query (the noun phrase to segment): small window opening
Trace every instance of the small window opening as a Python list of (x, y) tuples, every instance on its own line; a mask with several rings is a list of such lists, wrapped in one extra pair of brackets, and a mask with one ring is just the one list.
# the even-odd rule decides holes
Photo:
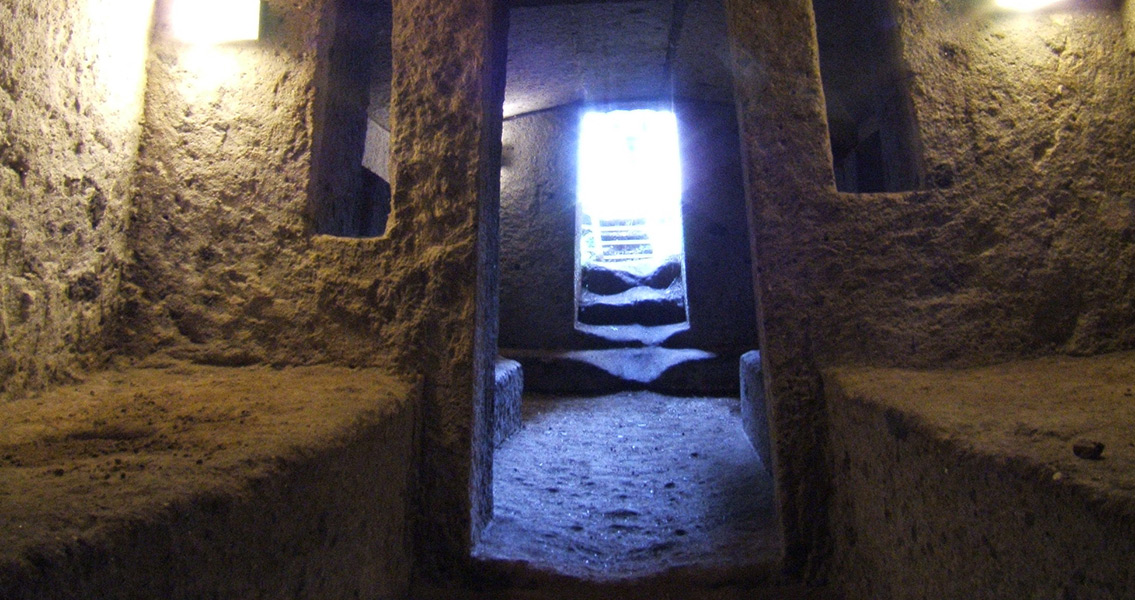
[(603, 335), (604, 329), (628, 326), (669, 327), (688, 323), (684, 270), (683, 230), (681, 208), (682, 185), (677, 121), (673, 111), (641, 109), (587, 112), (582, 116), (579, 149), (577, 201), (577, 328)]
[(391, 37), (392, 33), (392, 7), (389, 1), (362, 1), (340, 0), (336, 5), (334, 36), (321, 80), (314, 158), (312, 218), (315, 232), (346, 237), (377, 237), (385, 234), (391, 209), (390, 160), (390, 118), (389, 113), (392, 65)]
[(392, 62), (391, 58), (390, 35), (391, 20), (387, 3), (384, 16), (379, 25), (378, 45), (372, 67), (366, 122), (366, 135), (361, 161), (362, 184), (359, 196), (357, 230), (361, 236), (380, 236), (385, 233), (391, 205), (390, 166), (390, 107)]
[(819, 48), (822, 83), (825, 96), (836, 188), (842, 192), (892, 192), (919, 189), (922, 185), (921, 152), (903, 69), (896, 23), (886, 0), (813, 0)]

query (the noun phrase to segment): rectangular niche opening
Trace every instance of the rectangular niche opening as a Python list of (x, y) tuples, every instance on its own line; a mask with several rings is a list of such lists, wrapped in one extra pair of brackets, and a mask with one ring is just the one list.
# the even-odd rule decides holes
[(689, 322), (685, 284), (683, 229), (681, 206), (682, 188), (677, 119), (671, 110), (631, 110), (587, 111), (582, 114), (578, 159), (576, 328), (599, 334), (625, 327), (680, 327)]
[(310, 210), (314, 233), (355, 238), (378, 237), (385, 235), (392, 208), (390, 153), (390, 106), (392, 63), (392, 6), (389, 0), (380, 1), (338, 0), (334, 5), (333, 40), (327, 55), (322, 57), (316, 111), (317, 118), (313, 155), (313, 186)]
[(835, 182), (838, 191), (856, 193), (896, 192), (923, 188), (923, 175), (921, 149), (907, 87), (896, 23), (887, 0), (813, 0), (823, 89), (825, 97)]

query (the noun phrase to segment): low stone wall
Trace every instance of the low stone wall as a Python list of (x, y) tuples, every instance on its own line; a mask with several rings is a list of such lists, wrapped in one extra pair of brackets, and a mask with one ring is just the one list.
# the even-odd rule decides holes
[[(1135, 475), (1131, 468), (1135, 447), (1130, 441), (1134, 411), (1130, 408), (1135, 354), (1086, 359), (1051, 359), (955, 372), (923, 372), (876, 369), (830, 371), (824, 379), (830, 418), (834, 495), (831, 503), (835, 575), (844, 584), (849, 600), (976, 598), (1081, 599), (1132, 598), (1135, 582)], [(1086, 434), (1106, 443), (1102, 460), (1085, 460), (1074, 455), (1073, 445)]]
[(75, 388), (11, 405), (0, 431), (0, 511), (0, 597), (10, 600), (53, 598), (313, 598), (403, 598), (408, 592), (411, 561), (407, 525), (412, 479), (415, 390), (374, 369), (232, 369), (181, 367), (105, 374)]
[(498, 357), (495, 364), (495, 383), (493, 429), (493, 442), (496, 447), (501, 444), (521, 427), (521, 402), (524, 386), (523, 371), (520, 363), (513, 360)]
[(772, 466), (771, 443), (766, 397), (764, 390), (760, 351), (755, 350), (743, 354), (739, 359), (741, 410), (742, 424), (751, 443), (756, 450), (764, 468), (771, 472)]

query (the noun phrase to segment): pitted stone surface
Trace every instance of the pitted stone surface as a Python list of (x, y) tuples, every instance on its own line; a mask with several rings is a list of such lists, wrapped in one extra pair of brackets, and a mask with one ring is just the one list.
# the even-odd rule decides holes
[(525, 428), (505, 444), (498, 453), (494, 487), (497, 506), (494, 519), (476, 552), (479, 557), (528, 563), (535, 568), (598, 581), (639, 578), (679, 568), (704, 571), (708, 580), (716, 573), (737, 574), (766, 563), (775, 556), (778, 543), (771, 506), (771, 482), (741, 430), (736, 398), (673, 398), (643, 391), (590, 398), (525, 398)]
[(807, 570), (826, 550), (826, 440), (818, 365), (840, 363), (913, 366), (978, 364), (1054, 352), (1091, 353), (1135, 347), (1135, 289), (1128, 274), (1135, 271), (1134, 147), (1128, 142), (1135, 131), (1135, 108), (1129, 98), (1135, 77), (1118, 9), (1056, 11), (1014, 16), (970, 12), (959, 3), (896, 2), (894, 18), (931, 189), (899, 194), (836, 194), (809, 2), (756, 3), (729, 0), (738, 110), (745, 159), (764, 373), (769, 382), (774, 471), (779, 479), (789, 561)]
[[(207, 49), (174, 45), (159, 22), (144, 66), (145, 22), (103, 19), (114, 13), (144, 20), (148, 3), (113, 0), (79, 2), (11, 0), (0, 5), (0, 195), (3, 205), (0, 305), (0, 379), (5, 399), (121, 354), (128, 360), (156, 353), (212, 364), (386, 364), (406, 378), (422, 380), (419, 549), (426, 569), (462, 565), (479, 518), (485, 517), (490, 446), (483, 399), (493, 384), (497, 122), (504, 63), (503, 5), (486, 0), (398, 1), (395, 14), (392, 131), (393, 216), (385, 239), (351, 240), (310, 235), (314, 152), (331, 119), (321, 103), (336, 14), (331, 0), (269, 1), (265, 38), (254, 45)], [(1048, 353), (1093, 353), (1135, 347), (1135, 170), (1131, 2), (1016, 16), (968, 12), (969, 2), (893, 2), (896, 30), (929, 189), (897, 195), (835, 193), (809, 0), (727, 0), (732, 66), (748, 214), (716, 225), (751, 231), (751, 242), (722, 253), (737, 267), (754, 271), (776, 477), (789, 572), (822, 575), (830, 535), (827, 436), (820, 369), (838, 363), (915, 366), (980, 364)], [(533, 304), (572, 315), (574, 286), (546, 290)], [(756, 324), (725, 320), (717, 332), (737, 333), (747, 350)], [(531, 188), (540, 201), (567, 192), (562, 188)], [(592, 337), (568, 332), (564, 349)], [(690, 280), (691, 291), (712, 289)]]
[(148, 367), (94, 374), (84, 383), (57, 388), (6, 404), (0, 435), (0, 597), (10, 600), (125, 598), (199, 599), (209, 597), (404, 598), (410, 575), (410, 550), (406, 529), (412, 495), (409, 456), (413, 442), (415, 389), (381, 370), (322, 366), (279, 369), (267, 367), (224, 368), (151, 361)]
[(130, 261), (126, 238), (142, 111), (142, 98), (151, 4), (140, 0), (97, 0), (86, 2), (14, 0), (0, 6), (0, 281), (0, 400), (77, 374), (81, 369), (104, 361), (110, 352), (108, 330), (122, 307), (118, 291), (124, 265)]
[(386, 236), (373, 240), (313, 235), (311, 209), (323, 191), (313, 182), (320, 149), (344, 141), (335, 137), (337, 113), (325, 110), (329, 95), (352, 83), (327, 72), (341, 16), (332, 0), (271, 1), (267, 4), (271, 22), (264, 38), (254, 44), (192, 49), (169, 40), (160, 21), (150, 57), (145, 136), (130, 243), (135, 256), (125, 300), (129, 309), (121, 330), (124, 351), (140, 356), (155, 352), (198, 362), (229, 365), (329, 363), (354, 366), (383, 365), (410, 379), (423, 381), (420, 514), (417, 549), (424, 569), (461, 568), (474, 530), (488, 508), (492, 436), (485, 399), (491, 397), (496, 340), (495, 259), (488, 241), (495, 240), (500, 115), (486, 108), (499, 103), (503, 87), (502, 5), (486, 0), (394, 3), (391, 150), (393, 205)]
[[(944, 598), (1122, 598), (1130, 595), (1135, 576), (1135, 444), (1130, 435), (1135, 423), (1135, 352), (1122, 352), (1089, 357), (1053, 357), (974, 368), (923, 370), (858, 367), (833, 369), (825, 377), (831, 423), (835, 490), (832, 506), (838, 523), (836, 560), (851, 598), (925, 599), (927, 589)], [(1103, 460), (1082, 460), (1072, 450), (1082, 436), (1107, 445)]]

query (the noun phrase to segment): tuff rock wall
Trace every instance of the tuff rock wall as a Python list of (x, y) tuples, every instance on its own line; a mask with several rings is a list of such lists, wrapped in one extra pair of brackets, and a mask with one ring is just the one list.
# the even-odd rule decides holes
[[(392, 102), (393, 216), (385, 238), (351, 239), (312, 235), (314, 146), (329, 127), (321, 99), (339, 14), (332, 0), (269, 1), (265, 39), (244, 46), (204, 49), (176, 45), (157, 28), (148, 61), (143, 131), (140, 94), (148, 13), (144, 2), (11, 0), (0, 6), (0, 194), (4, 203), (1, 366), (6, 393), (14, 393), (99, 362), (111, 346), (135, 357), (158, 353), (214, 364), (385, 364), (422, 387), (417, 447), (416, 552), (424, 570), (459, 569), (488, 509), (491, 447), (487, 433), (496, 319), (495, 224), (506, 16), (499, 2), (403, 0), (394, 7)], [(850, 195), (834, 191), (811, 8), (807, 0), (728, 0), (762, 351), (780, 509), (789, 568), (805, 574), (820, 573), (828, 546), (826, 432), (820, 365), (840, 363), (919, 366), (982, 363), (1049, 352), (1092, 353), (1135, 346), (1135, 171), (1131, 6), (1107, 2), (1021, 17), (990, 14), (971, 2), (895, 2), (895, 20), (925, 167), (925, 189), (901, 194)]]
[(118, 293), (124, 265), (129, 262), (126, 240), (139, 135), (146, 49), (151, 14), (150, 3), (143, 0), (14, 0), (0, 4), (0, 230), (0, 398), (77, 375), (83, 369), (100, 364), (108, 357), (108, 330), (119, 309)]
[(577, 106), (569, 106), (518, 116), (506, 120), (503, 129), (504, 150), (501, 177), (501, 228), (500, 232), (501, 262), (501, 343), (504, 348), (559, 349), (586, 347), (589, 340), (575, 329), (576, 202), (575, 197), (580, 112)]
[(157, 353), (212, 364), (303, 364), (386, 365), (422, 386), (417, 456), (418, 488), (415, 503), (416, 549), (423, 569), (460, 569), (490, 508), (492, 361), (495, 355), (495, 258), (487, 241), (495, 239), (505, 18), (496, 1), (474, 0), (441, 3), (417, 0), (395, 2), (393, 21), (392, 148), (393, 214), (385, 237), (358, 239), (313, 234), (312, 215), (331, 199), (317, 183), (328, 164), (318, 148), (358, 145), (329, 106), (356, 82), (330, 71), (333, 53), (344, 52), (357, 24), (342, 16), (361, 3), (348, 0), (269, 1), (263, 39), (251, 44), (206, 48), (188, 47), (168, 39), (162, 3), (149, 62), (144, 142), (140, 159), (137, 213), (129, 234), (137, 260), (128, 275), (121, 337), (125, 351), (139, 356)]
[(1135, 188), (1134, 105), (1135, 67), (1121, 9), (1111, 2), (1019, 16), (992, 13), (972, 2), (896, 2), (894, 17), (926, 171), (925, 190), (891, 194), (839, 194), (834, 188), (811, 6), (807, 0), (778, 1), (729, 2), (735, 81), (749, 200), (762, 352), (788, 565), (804, 573), (817, 573), (828, 549), (825, 413), (818, 365), (846, 363), (917, 366), (978, 364), (1046, 353), (1093, 353), (1135, 347)]
[[(406, 599), (412, 567), (409, 509), (411, 500), (417, 390), (387, 377), (381, 369), (299, 368), (279, 372), (269, 367), (233, 369), (170, 363), (159, 369), (127, 369), (91, 375), (86, 382), (10, 403), (6, 416), (19, 425), (5, 429), (4, 453), (28, 462), (6, 460), (2, 474), (4, 520), (0, 522), (0, 597), (11, 600), (132, 598), (197, 599), (205, 598)], [(35, 436), (42, 423), (52, 431), (85, 428), (86, 436)], [(115, 469), (115, 475), (98, 476), (100, 469)]]

